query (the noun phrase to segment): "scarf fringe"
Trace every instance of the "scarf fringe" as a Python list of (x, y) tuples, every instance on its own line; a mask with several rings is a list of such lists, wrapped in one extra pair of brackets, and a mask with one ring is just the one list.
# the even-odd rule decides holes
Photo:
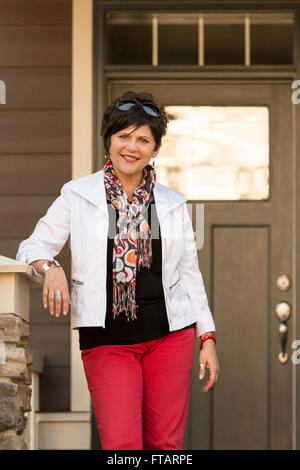
[(137, 319), (136, 313), (138, 309), (138, 305), (136, 305), (135, 296), (135, 282), (128, 283), (116, 282), (113, 285), (113, 316), (114, 318), (120, 314), (120, 313), (125, 311), (127, 317), (127, 321), (129, 321), (129, 313), (131, 313), (131, 320)]

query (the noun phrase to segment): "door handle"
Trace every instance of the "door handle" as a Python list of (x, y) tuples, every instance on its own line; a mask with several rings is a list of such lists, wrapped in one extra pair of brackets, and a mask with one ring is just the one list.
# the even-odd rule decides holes
[(288, 359), (288, 353), (286, 352), (287, 334), (288, 328), (287, 321), (290, 317), (291, 313), (291, 307), (289, 303), (285, 301), (283, 301), (276, 304), (275, 311), (277, 317), (280, 321), (279, 328), (279, 332), (281, 347), (281, 351), (278, 356), (279, 360), (282, 364), (286, 363)]

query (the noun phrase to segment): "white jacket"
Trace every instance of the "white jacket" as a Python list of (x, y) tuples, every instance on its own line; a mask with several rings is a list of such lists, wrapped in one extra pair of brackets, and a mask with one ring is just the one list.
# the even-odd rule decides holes
[[(66, 182), (61, 189), (61, 195), (57, 198), (38, 222), (32, 234), (20, 243), (16, 259), (27, 264), (40, 259), (53, 259), (61, 250), (67, 241), (71, 249), (73, 265), (73, 273), (71, 299), (71, 326), (74, 330), (82, 326), (98, 326), (105, 327), (106, 303), (106, 292), (107, 240), (109, 223), (103, 169), (94, 173)], [(198, 260), (193, 230), (185, 199), (181, 194), (174, 190), (156, 182), (153, 191), (162, 239), (162, 280), (170, 331), (175, 331), (196, 322), (196, 336), (198, 337), (208, 331), (215, 331), (215, 324), (209, 307), (201, 273), (199, 269)], [(39, 275), (35, 269), (35, 274)]]

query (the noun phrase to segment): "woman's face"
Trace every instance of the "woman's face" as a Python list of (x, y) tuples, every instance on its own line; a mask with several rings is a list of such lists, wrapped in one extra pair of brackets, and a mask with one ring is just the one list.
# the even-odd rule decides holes
[(128, 178), (132, 179), (138, 178), (142, 178), (144, 168), (150, 161), (152, 157), (156, 157), (159, 151), (161, 144), (154, 153), (155, 141), (150, 128), (148, 125), (144, 125), (137, 128), (133, 125), (115, 134), (111, 135), (110, 158), (112, 161), (114, 169), (118, 177), (124, 180)]

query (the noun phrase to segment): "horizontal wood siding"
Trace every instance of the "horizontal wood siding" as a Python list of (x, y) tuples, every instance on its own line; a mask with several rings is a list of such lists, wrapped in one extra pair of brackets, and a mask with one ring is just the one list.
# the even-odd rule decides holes
[[(71, 173), (71, 74), (72, 52), (72, 0), (0, 0), (0, 79), (6, 82), (6, 105), (0, 105), (0, 173), (1, 177), (0, 192), (0, 254), (15, 259), (19, 243), (31, 234), (36, 224), (59, 194), (63, 184), (72, 178)], [(41, 299), (42, 290), (32, 288), (30, 299), (30, 311), (31, 331), (29, 346), (45, 355), (45, 371), (41, 378), (41, 411), (68, 411), (70, 407), (70, 328), (69, 317), (56, 319), (43, 309)], [(68, 279), (70, 276), (70, 251), (67, 244), (56, 258), (63, 264)]]

